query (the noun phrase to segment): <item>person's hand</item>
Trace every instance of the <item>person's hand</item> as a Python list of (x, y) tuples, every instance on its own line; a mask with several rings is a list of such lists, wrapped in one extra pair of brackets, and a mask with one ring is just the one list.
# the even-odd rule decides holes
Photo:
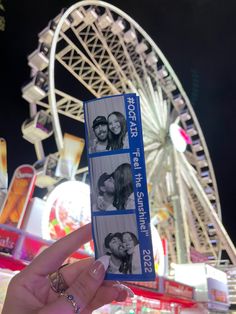
[(97, 206), (99, 210), (106, 210), (106, 207), (107, 205), (105, 201), (103, 196), (99, 195), (97, 199)]
[(72, 295), (76, 304), (81, 308), (77, 313), (87, 314), (100, 307), (113, 301), (123, 301), (128, 297), (128, 292), (125, 286), (115, 282), (104, 281), (105, 269), (109, 264), (104, 259), (102, 264), (99, 260), (96, 261), (92, 258), (86, 258), (61, 268), (60, 272), (69, 288), (65, 292), (62, 296), (52, 290), (48, 275), (57, 271), (65, 260), (69, 256), (83, 244), (87, 242), (91, 239), (91, 224), (88, 224), (56, 242), (32, 261), (33, 262), (12, 279), (9, 285), (2, 313), (4, 314), (71, 314), (76, 312), (72, 302), (67, 300), (66, 296)]

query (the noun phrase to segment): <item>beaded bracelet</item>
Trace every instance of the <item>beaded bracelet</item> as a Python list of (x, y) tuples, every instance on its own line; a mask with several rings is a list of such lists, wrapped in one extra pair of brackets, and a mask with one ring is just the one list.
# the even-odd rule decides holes
[(68, 294), (64, 292), (60, 292), (60, 294), (58, 295), (63, 296), (65, 297), (67, 301), (71, 303), (74, 309), (74, 313), (79, 313), (80, 309), (80, 308), (77, 304), (74, 299), (74, 296), (70, 294)]

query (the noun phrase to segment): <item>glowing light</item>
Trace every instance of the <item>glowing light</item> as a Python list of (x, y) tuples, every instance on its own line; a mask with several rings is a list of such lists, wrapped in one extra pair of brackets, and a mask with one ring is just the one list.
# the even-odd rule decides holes
[(45, 239), (57, 239), (75, 230), (79, 227), (91, 221), (90, 202), (90, 189), (88, 185), (82, 182), (76, 181), (68, 181), (59, 185), (51, 192), (46, 201), (46, 208), (45, 212), (43, 216), (43, 230), (42, 234)]
[(170, 127), (169, 131), (172, 142), (177, 151), (182, 152), (183, 152), (186, 150), (187, 144), (191, 144), (191, 140), (189, 136), (187, 134), (181, 127), (174, 123), (170, 125)]
[(165, 272), (166, 267), (165, 266), (165, 260), (164, 251), (161, 239), (159, 234), (155, 226), (151, 223), (152, 242), (153, 246), (153, 253), (155, 262), (157, 261), (158, 266), (157, 270), (157, 274), (160, 276), (163, 276)]

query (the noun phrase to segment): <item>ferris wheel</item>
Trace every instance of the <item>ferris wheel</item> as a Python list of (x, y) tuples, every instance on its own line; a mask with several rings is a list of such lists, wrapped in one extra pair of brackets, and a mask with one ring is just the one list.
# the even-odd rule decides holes
[[(79, 122), (84, 122), (83, 101), (89, 99), (108, 95), (135, 92), (140, 96), (148, 188), (152, 219), (161, 236), (167, 239), (170, 262), (185, 263), (190, 261), (191, 249), (195, 250), (217, 265), (220, 261), (222, 252), (226, 251), (232, 263), (236, 265), (236, 250), (221, 221), (221, 211), (219, 197), (213, 168), (205, 140), (198, 121), (190, 102), (179, 80), (163, 54), (153, 40), (133, 19), (116, 7), (103, 1), (85, 1), (76, 3), (56, 16), (39, 34), (39, 46), (28, 58), (32, 76), (30, 82), (22, 89), (23, 97), (30, 103), (30, 120), (23, 125), (22, 130), (25, 138), (35, 145), (36, 153), (39, 160), (45, 157), (43, 140), (53, 133), (58, 151), (63, 148), (63, 139), (61, 117), (65, 116)], [(46, 114), (51, 123), (46, 130), (38, 129), (37, 118)], [(78, 172), (85, 172), (86, 168), (78, 169)], [(68, 86), (73, 86), (72, 91)]]

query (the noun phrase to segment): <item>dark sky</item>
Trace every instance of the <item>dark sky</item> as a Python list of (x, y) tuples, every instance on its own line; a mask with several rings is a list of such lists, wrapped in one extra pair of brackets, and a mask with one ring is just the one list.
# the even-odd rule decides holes
[[(160, 48), (178, 76), (192, 103), (205, 137), (212, 161), (217, 181), (221, 201), (223, 221), (230, 236), (236, 241), (236, 233), (234, 225), (236, 218), (235, 164), (236, 158), (235, 148), (236, 102), (235, 74), (236, 70), (236, 21), (235, 17), (236, 9), (236, 0), (134, 0), (120, 1), (108, 1), (124, 11), (139, 23), (152, 38)], [(68, 7), (76, 2), (67, 0), (33, 0), (14, 1), (7, 0), (3, 1), (5, 7), (6, 30), (0, 34), (1, 103), (0, 124), (0, 136), (7, 140), (8, 148), (8, 167), (10, 179), (15, 168), (23, 163), (33, 163), (36, 159), (33, 146), (21, 137), (21, 124), (29, 115), (27, 102), (21, 98), (21, 87), (29, 78), (29, 68), (27, 64), (27, 56), (37, 48), (38, 44), (37, 34), (46, 27), (50, 19), (54, 18), (63, 7)]]

